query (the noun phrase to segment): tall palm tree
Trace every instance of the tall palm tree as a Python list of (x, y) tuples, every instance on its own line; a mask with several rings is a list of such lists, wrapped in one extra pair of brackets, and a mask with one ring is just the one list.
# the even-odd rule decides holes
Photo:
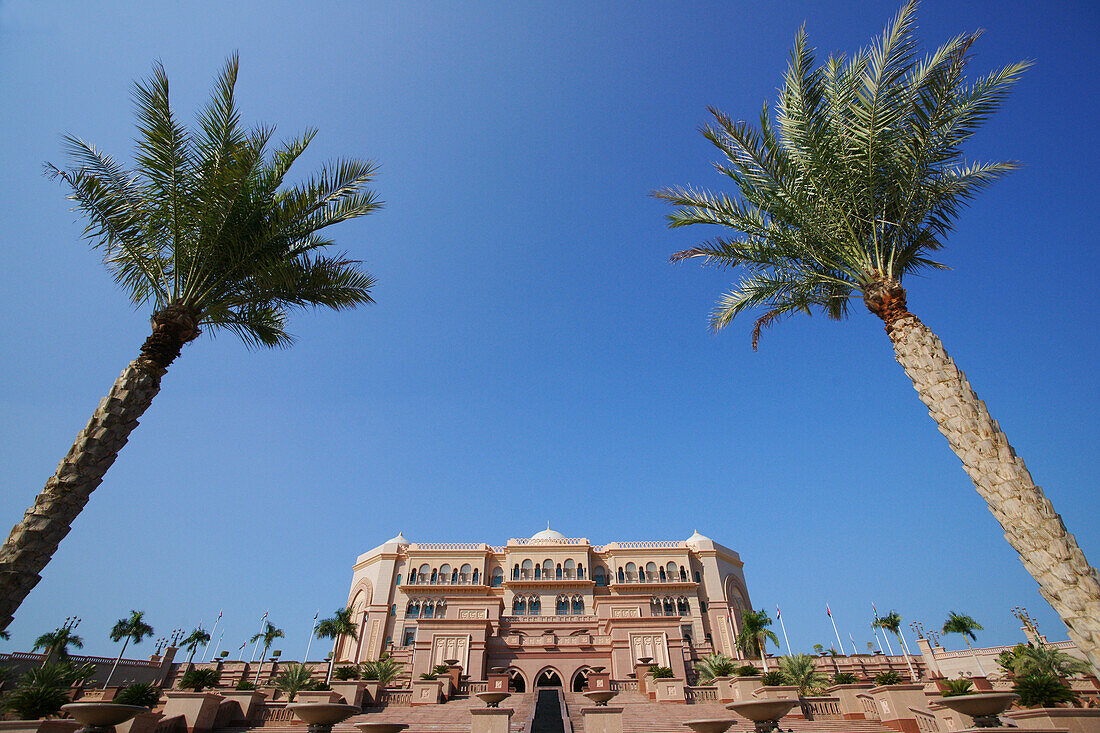
[(127, 618), (119, 619), (110, 632), (110, 639), (115, 642), (123, 641), (123, 646), (110, 671), (104, 685), (104, 690), (108, 686), (129, 642), (133, 640), (135, 644), (139, 644), (145, 637), (150, 636), (154, 633), (153, 628), (144, 621), (144, 611), (131, 610), (131, 615)]
[(325, 619), (318, 623), (315, 634), (318, 639), (330, 638), (334, 641), (332, 653), (329, 660), (329, 665), (326, 680), (326, 685), (330, 682), (340, 640), (344, 637), (349, 637), (354, 640), (358, 639), (356, 626), (352, 618), (353, 610), (350, 606), (344, 609), (336, 610), (332, 618)]
[(190, 666), (198, 646), (208, 643), (211, 639), (210, 634), (204, 630), (200, 625), (192, 631), (181, 643), (182, 647), (189, 651), (189, 655), (187, 663), (188, 667)]
[[(946, 634), (951, 633), (957, 633), (963, 636), (968, 649), (972, 650), (970, 640), (976, 640), (976, 636), (973, 631), (980, 630), (984, 628), (970, 616), (958, 614), (953, 611), (951, 611), (942, 628), (942, 632)], [(975, 656), (977, 662), (982, 675), (985, 677), (986, 673), (979, 657)]]
[(915, 682), (917, 678), (909, 656), (909, 651), (905, 642), (901, 629), (902, 618), (897, 611), (892, 610), (884, 616), (876, 618), (872, 623), (872, 627), (879, 628), (891, 631), (897, 638), (904, 652), (905, 659), (910, 673), (911, 680)]
[(255, 682), (258, 685), (263, 662), (272, 643), (277, 639), (285, 637), (284, 631), (274, 626), (267, 620), (264, 630), (254, 635), (248, 642), (253, 643), (263, 639), (264, 644), (259, 663), (257, 667)]
[(40, 649), (44, 651), (46, 658), (43, 662), (44, 666), (52, 656), (60, 660), (68, 659), (68, 647), (83, 648), (83, 641), (80, 636), (72, 633), (71, 628), (64, 626), (53, 631), (43, 634), (35, 640), (32, 651)]
[(964, 160), (962, 147), (999, 106), (1030, 63), (1015, 63), (968, 83), (965, 74), (975, 33), (957, 36), (922, 59), (913, 32), (915, 2), (907, 3), (872, 46), (849, 58), (834, 56), (818, 67), (803, 30), (798, 33), (774, 118), (765, 104), (758, 129), (712, 108), (713, 122), (702, 131), (724, 156), (717, 169), (732, 180), (740, 196), (687, 188), (668, 188), (654, 194), (677, 207), (670, 216), (670, 227), (710, 224), (737, 231), (675, 254), (673, 261), (699, 257), (706, 264), (740, 270), (742, 280), (720, 299), (710, 318), (714, 330), (722, 329), (744, 310), (763, 308), (753, 331), (754, 350), (762, 329), (787, 316), (819, 310), (835, 320), (845, 317), (853, 298), (882, 320), (898, 361), (1023, 562), (1092, 664), (1100, 670), (1100, 617), (1093, 610), (1100, 601), (1100, 578), (1001, 431), (933, 332), (908, 310), (903, 279), (914, 272), (945, 267), (933, 259), (969, 199), (1017, 166), (1011, 162), (972, 163)]
[(65, 138), (73, 163), (69, 169), (47, 168), (68, 186), (77, 210), (89, 220), (84, 233), (102, 253), (105, 266), (136, 306), (151, 305), (151, 333), (99, 406), (23, 519), (0, 549), (0, 629), (6, 628), (43, 569), (157, 393), (167, 368), (202, 331), (231, 331), (251, 347), (287, 347), (293, 339), (286, 329), (289, 312), (310, 306), (342, 309), (368, 303), (374, 279), (343, 255), (323, 254), (332, 243), (323, 231), (332, 225), (377, 211), (381, 204), (367, 187), (377, 167), (372, 163), (338, 159), (298, 186), (284, 185), (284, 176), (314, 137), (312, 130), (269, 151), (273, 128), (263, 126), (248, 130), (241, 128), (234, 93), (239, 64), (235, 55), (227, 61), (194, 131), (181, 126), (170, 109), (168, 78), (158, 63), (150, 79), (134, 85), (138, 127), (135, 167), (128, 172), (112, 157), (76, 137)]
[(755, 611), (744, 609), (741, 616), (741, 628), (735, 640), (738, 647), (746, 654), (759, 653), (765, 673), (768, 671), (765, 650), (766, 642), (770, 640), (778, 647), (779, 643), (776, 635), (766, 627), (771, 625), (772, 621), (765, 610)]

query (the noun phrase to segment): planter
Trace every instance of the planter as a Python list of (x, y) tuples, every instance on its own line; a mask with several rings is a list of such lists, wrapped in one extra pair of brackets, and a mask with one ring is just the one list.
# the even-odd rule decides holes
[(359, 707), (363, 704), (365, 683), (358, 681), (342, 681), (329, 683), (333, 693), (337, 694), (347, 704)]
[(1100, 709), (1092, 708), (1032, 708), (1030, 709), (1014, 710), (1004, 713), (1003, 717), (1018, 723), (1021, 729), (1025, 728), (1065, 730), (1071, 733), (1094, 733), (1100, 729)]
[(74, 733), (82, 726), (78, 721), (66, 719), (40, 719), (36, 720), (20, 720), (0, 721), (0, 733)]
[(723, 733), (731, 727), (736, 722), (735, 719), (705, 719), (686, 721), (682, 724), (696, 733)]
[(337, 703), (291, 703), (286, 706), (297, 717), (308, 725), (309, 733), (331, 733), (333, 725), (361, 712), (360, 708), (355, 706)]
[(433, 680), (412, 680), (412, 687), (411, 706), (440, 704), (442, 696), (442, 680), (437, 679)]
[(607, 707), (607, 702), (618, 694), (616, 691), (608, 690), (592, 690), (582, 694), (593, 702), (597, 707)]
[(1002, 726), (998, 716), (1020, 697), (1016, 693), (992, 693), (972, 694), (935, 698), (931, 701), (960, 713), (973, 718), (974, 727), (982, 728)]
[(770, 686), (759, 686), (753, 694), (757, 699), (770, 700), (785, 700), (798, 698), (798, 686), (777, 685)]
[(299, 691), (295, 697), (293, 704), (306, 703), (331, 704), (340, 704), (342, 699), (340, 695), (333, 691)]
[(875, 686), (869, 683), (858, 683), (860, 684), (836, 685), (826, 688), (827, 693), (838, 698), (838, 702), (842, 718), (846, 720), (865, 720), (864, 708), (857, 695), (864, 694)]
[(476, 695), (486, 706), (488, 708), (495, 708), (499, 707), (499, 703), (510, 696), (510, 693), (497, 691), (493, 692), (481, 692)]
[(250, 720), (257, 707), (264, 701), (265, 697), (264, 693), (253, 691), (227, 691), (222, 694), (225, 700), (236, 703), (240, 712), (233, 718), (231, 722), (244, 721)]
[(62, 706), (62, 710), (83, 725), (79, 733), (113, 733), (114, 727), (133, 718), (140, 713), (148, 712), (147, 708), (139, 706), (100, 702), (88, 702), (84, 703), (71, 703)]
[(166, 702), (163, 713), (166, 718), (177, 716), (182, 716), (186, 725), (187, 733), (203, 733), (211, 730), (216, 717), (219, 705), (224, 698), (221, 694), (172, 691), (165, 691)]
[(656, 679), (651, 679), (649, 683), (655, 695), (656, 702), (670, 702), (686, 704), (686, 698), (684, 688), (684, 680), (672, 678), (660, 678)]
[(756, 733), (769, 733), (779, 727), (779, 720), (789, 713), (791, 709), (798, 705), (798, 699), (769, 699), (730, 703), (725, 706), (729, 709), (753, 722)]

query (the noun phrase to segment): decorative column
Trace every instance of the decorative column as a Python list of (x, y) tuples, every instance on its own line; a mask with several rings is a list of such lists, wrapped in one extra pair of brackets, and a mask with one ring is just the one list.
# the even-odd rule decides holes
[(584, 720), (584, 726), (586, 733), (623, 733), (623, 725), (622, 716), (623, 708), (617, 707), (602, 706), (598, 707), (582, 708), (581, 712)]
[(474, 708), (469, 711), (472, 717), (471, 726), (471, 733), (509, 733), (510, 719), (514, 711), (506, 708)]

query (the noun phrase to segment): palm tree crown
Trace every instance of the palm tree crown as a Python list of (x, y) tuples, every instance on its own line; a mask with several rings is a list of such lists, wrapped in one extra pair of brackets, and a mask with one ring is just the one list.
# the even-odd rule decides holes
[(81, 637), (72, 633), (71, 628), (62, 627), (44, 634), (35, 639), (32, 651), (43, 649), (47, 656), (54, 654), (61, 659), (68, 658), (68, 647), (83, 648), (83, 641)]
[(249, 345), (284, 346), (292, 340), (285, 328), (289, 310), (318, 305), (338, 309), (372, 302), (368, 291), (375, 281), (345, 257), (319, 254), (333, 242), (320, 233), (326, 227), (376, 211), (381, 206), (374, 193), (364, 188), (377, 170), (373, 163), (342, 159), (323, 168), (320, 174), (295, 187), (284, 186), (284, 177), (316, 134), (312, 130), (268, 152), (273, 127), (242, 129), (234, 95), (239, 61), (234, 54), (219, 75), (212, 101), (198, 117), (198, 129), (190, 132), (175, 119), (169, 104), (169, 83), (163, 67), (157, 64), (150, 79), (134, 85), (139, 127), (135, 170), (127, 172), (110, 156), (76, 137), (65, 137), (75, 167), (65, 170), (50, 166), (48, 171), (68, 183), (77, 209), (89, 219), (85, 233), (103, 253), (105, 265), (136, 305), (154, 304), (154, 332), (141, 351), (152, 369), (168, 367), (183, 345), (198, 336), (202, 328), (233, 331)]
[(898, 612), (893, 610), (881, 617), (876, 618), (872, 625), (873, 628), (880, 628), (888, 630), (892, 632), (897, 636), (900, 632), (900, 628), (902, 620)]
[(259, 632), (250, 638), (249, 642), (252, 643), (261, 640), (264, 642), (264, 655), (266, 655), (266, 651), (275, 640), (281, 638), (285, 637), (284, 631), (276, 627), (274, 627), (268, 620), (263, 631)]
[(119, 619), (110, 632), (110, 639), (115, 642), (126, 640), (127, 644), (131, 640), (136, 644), (141, 642), (145, 637), (150, 636), (154, 633), (153, 627), (144, 622), (144, 612), (131, 609), (131, 615), (127, 618)]
[(755, 611), (746, 608), (742, 613), (741, 629), (736, 638), (737, 645), (745, 653), (758, 652), (763, 658), (766, 642), (770, 640), (778, 647), (779, 642), (775, 634), (766, 627), (771, 625), (772, 621), (765, 610)]
[(356, 625), (352, 619), (353, 609), (349, 608), (335, 610), (333, 617), (320, 621), (317, 626), (315, 634), (318, 639), (326, 638), (337, 639), (346, 635), (354, 639), (358, 640)]
[(721, 237), (673, 255), (673, 261), (698, 257), (708, 264), (742, 270), (742, 281), (721, 299), (712, 314), (711, 325), (720, 330), (745, 309), (764, 307), (753, 334), (754, 349), (762, 327), (793, 313), (819, 309), (835, 320), (846, 316), (849, 298), (861, 295), (871, 311), (880, 312), (906, 273), (944, 266), (929, 258), (952, 228), (961, 208), (975, 193), (1015, 167), (1011, 162), (967, 163), (961, 147), (1000, 105), (1007, 91), (1030, 64), (1020, 61), (967, 85), (964, 77), (970, 48), (980, 33), (957, 36), (923, 59), (912, 34), (916, 2), (908, 2), (874, 45), (850, 57), (834, 56), (818, 67), (803, 28), (798, 32), (774, 118), (765, 104), (758, 130), (711, 107), (714, 120), (702, 133), (726, 158), (715, 167), (734, 182), (740, 198), (693, 188), (667, 188), (654, 194), (678, 207), (669, 217), (671, 227), (708, 223), (741, 232), (737, 237)]
[(181, 641), (181, 646), (189, 651), (188, 663), (191, 662), (196, 651), (199, 646), (208, 643), (211, 639), (211, 635), (200, 626), (196, 628), (185, 638)]
[(958, 633), (971, 640), (976, 640), (976, 636), (973, 632), (977, 630), (983, 630), (983, 627), (970, 616), (958, 614), (952, 611), (944, 624), (942, 629), (943, 633)]

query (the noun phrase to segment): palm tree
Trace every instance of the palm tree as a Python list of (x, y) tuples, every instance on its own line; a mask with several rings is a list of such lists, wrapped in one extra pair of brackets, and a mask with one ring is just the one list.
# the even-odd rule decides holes
[(124, 370), (26, 514), (0, 549), (0, 629), (6, 628), (43, 569), (157, 393), (167, 368), (202, 331), (231, 331), (251, 347), (287, 347), (293, 340), (286, 329), (289, 312), (310, 306), (342, 309), (373, 302), (369, 291), (375, 281), (344, 256), (323, 254), (332, 243), (323, 229), (377, 210), (381, 204), (366, 187), (377, 169), (372, 163), (343, 159), (323, 167), (319, 174), (296, 186), (284, 185), (284, 176), (315, 135), (313, 130), (268, 151), (274, 128), (241, 129), (234, 94), (239, 64), (235, 55), (227, 60), (196, 130), (183, 128), (170, 110), (168, 78), (158, 63), (149, 79), (134, 86), (138, 120), (136, 167), (128, 172), (115, 159), (76, 137), (66, 137), (73, 167), (47, 169), (69, 187), (76, 209), (88, 219), (85, 234), (103, 254), (104, 264), (136, 306), (151, 305), (151, 332), (136, 358)]
[(311, 669), (304, 664), (290, 663), (274, 680), (275, 687), (288, 695), (288, 702), (293, 702), (297, 693), (310, 688), (313, 683)]
[(698, 681), (701, 685), (717, 678), (728, 677), (734, 674), (739, 665), (732, 657), (719, 653), (714, 653), (702, 658), (694, 665), (698, 675)]
[(884, 322), (897, 359), (1023, 562), (1094, 667), (1100, 668), (1100, 617), (1093, 610), (1100, 601), (1100, 580), (1060, 518), (935, 334), (907, 309), (903, 279), (909, 274), (945, 266), (932, 259), (969, 199), (1017, 166), (1011, 162), (968, 163), (961, 147), (997, 109), (1030, 63), (1014, 63), (967, 84), (965, 73), (977, 33), (958, 36), (921, 59), (913, 33), (915, 2), (908, 2), (873, 45), (849, 58), (834, 56), (818, 68), (803, 29), (797, 35), (774, 121), (765, 104), (758, 129), (712, 108), (713, 122), (702, 131), (725, 157), (717, 169), (732, 179), (740, 197), (689, 188), (668, 188), (654, 194), (677, 207), (669, 218), (672, 227), (709, 223), (739, 232), (672, 255), (674, 261), (700, 257), (705, 264), (741, 270), (742, 280), (717, 303), (710, 320), (714, 330), (722, 329), (744, 310), (763, 308), (752, 333), (755, 350), (762, 329), (789, 315), (819, 310), (835, 320), (845, 317), (854, 298)]
[(798, 695), (805, 696), (826, 683), (827, 677), (824, 673), (818, 670), (815, 656), (806, 654), (798, 654), (781, 658), (778, 664), (780, 670), (790, 685), (798, 686)]
[[(983, 627), (970, 616), (957, 614), (953, 610), (949, 615), (944, 624), (942, 630), (943, 634), (953, 633), (957, 633), (962, 635), (968, 648), (973, 652), (970, 642), (971, 639), (976, 640), (976, 636), (973, 632), (977, 630), (983, 630)], [(987, 675), (982, 665), (979, 656), (974, 656), (983, 677)]]
[(315, 633), (317, 639), (331, 638), (334, 642), (332, 653), (329, 660), (329, 665), (326, 680), (326, 684), (330, 683), (333, 668), (336, 659), (338, 646), (341, 639), (346, 636), (354, 640), (358, 639), (356, 626), (352, 618), (353, 610), (350, 606), (344, 609), (339, 609), (334, 612), (334, 617), (325, 619), (318, 623)]
[(189, 655), (187, 665), (190, 666), (198, 646), (208, 643), (211, 638), (210, 634), (199, 626), (192, 631), (181, 643), (183, 648), (189, 650)]
[(365, 681), (376, 681), (383, 687), (396, 680), (401, 674), (403, 665), (384, 654), (379, 660), (364, 662), (361, 666), (361, 679)]
[(286, 637), (283, 630), (273, 626), (270, 621), (266, 621), (264, 629), (253, 636), (248, 643), (253, 643), (263, 639), (264, 644), (255, 679), (255, 684), (259, 685), (260, 674), (264, 660), (272, 643), (277, 639)]
[(759, 653), (765, 672), (768, 672), (765, 649), (766, 642), (770, 640), (778, 647), (779, 643), (775, 634), (767, 628), (773, 623), (766, 611), (762, 610), (754, 612), (750, 609), (743, 609), (741, 620), (741, 628), (736, 638), (736, 644), (745, 654)]
[(59, 660), (64, 660), (68, 658), (68, 647), (83, 648), (83, 641), (81, 637), (72, 633), (71, 628), (64, 626), (40, 636), (35, 640), (32, 651), (42, 649), (45, 654), (44, 665), (49, 661), (51, 657), (55, 657)]
[(108, 686), (129, 642), (133, 640), (135, 644), (139, 644), (146, 636), (151, 636), (154, 632), (153, 628), (143, 621), (144, 612), (131, 609), (131, 615), (127, 618), (119, 619), (110, 633), (110, 639), (115, 642), (123, 641), (123, 646), (109, 673), (104, 685), (105, 690)]
[(872, 627), (885, 629), (894, 633), (903, 649), (905, 658), (910, 674), (911, 680), (915, 682), (917, 678), (909, 656), (909, 652), (901, 631), (902, 618), (898, 612), (892, 610), (884, 616), (876, 618), (872, 623)]

